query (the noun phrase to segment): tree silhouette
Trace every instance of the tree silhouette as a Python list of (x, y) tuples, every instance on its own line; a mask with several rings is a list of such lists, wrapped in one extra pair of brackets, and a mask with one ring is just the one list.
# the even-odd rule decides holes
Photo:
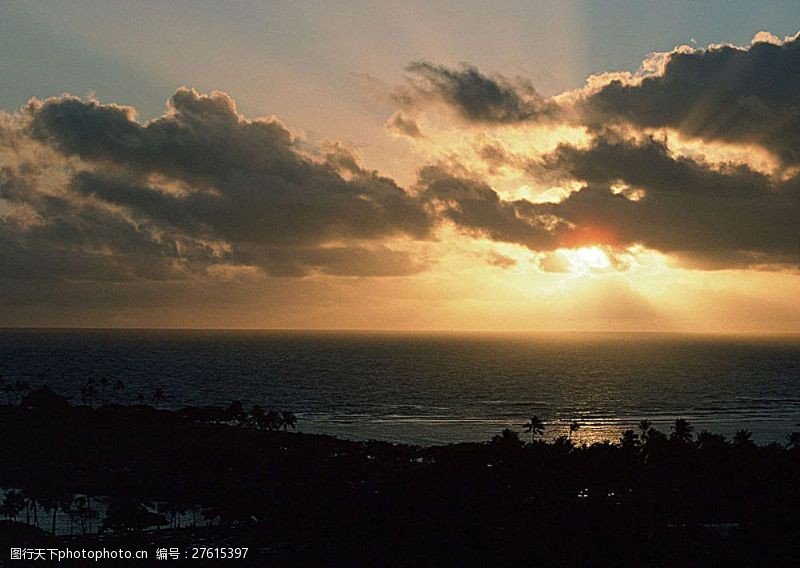
[(91, 509), (91, 498), (87, 496), (81, 496), (74, 499), (77, 519), (78, 518), (81, 525), (82, 535), (92, 531), (92, 523), (98, 516), (98, 511)]
[(33, 522), (34, 526), (39, 527), (38, 512), (38, 507), (41, 501), (43, 500), (37, 488), (32, 485), (29, 485), (23, 489), (23, 495), (27, 501), (26, 518), (26, 522), (30, 525), (30, 513), (33, 512)]
[(503, 447), (510, 448), (520, 448), (523, 444), (519, 437), (518, 433), (508, 428), (504, 428), (499, 435), (495, 435), (492, 439), (492, 444)]
[(704, 430), (697, 434), (697, 445), (701, 450), (719, 451), (728, 447), (728, 443), (724, 436), (716, 434)]
[(39, 388), (31, 391), (22, 398), (20, 405), (27, 409), (40, 411), (51, 415), (62, 414), (70, 407), (69, 402), (67, 398), (56, 393), (45, 384)]
[(189, 511), (189, 505), (184, 504), (182, 503), (170, 502), (167, 508), (167, 516), (169, 524), (171, 528), (181, 528), (181, 523), (182, 517)]
[(540, 420), (538, 416), (534, 415), (530, 419), (527, 423), (523, 425), (525, 433), (530, 433), (531, 437), (531, 443), (535, 442), (535, 435), (543, 435), (545, 428), (544, 423)]
[(243, 406), (241, 402), (237, 400), (230, 403), (225, 412), (225, 419), (235, 424), (240, 425), (246, 420), (246, 413)]
[(568, 452), (574, 449), (575, 446), (571, 439), (567, 436), (561, 435), (553, 439), (552, 446), (557, 449), (564, 452)]
[(64, 504), (71, 504), (72, 500), (72, 495), (54, 486), (40, 501), (44, 510), (52, 512), (51, 525), (51, 532), (54, 536), (56, 533), (57, 515), (59, 510), (63, 510)]
[(252, 407), (250, 414), (250, 422), (252, 426), (257, 429), (264, 429), (268, 427), (266, 415), (262, 406), (257, 404)]
[(110, 503), (101, 527), (101, 532), (109, 531), (115, 533), (121, 534), (141, 531), (152, 526), (163, 526), (169, 524), (166, 518), (161, 514), (150, 512), (144, 505), (129, 497), (125, 496), (120, 498), (113, 498)]
[(0, 505), (0, 510), (7, 520), (17, 521), (17, 516), (26, 506), (26, 501), (23, 495), (18, 491), (12, 490), (5, 493), (4, 499)]
[(581, 428), (581, 425), (575, 420), (573, 420), (569, 425), (569, 439), (571, 439), (571, 436)]
[(648, 447), (652, 446), (656, 447), (664, 443), (668, 440), (667, 436), (662, 432), (651, 426), (646, 433), (647, 445)]
[(74, 496), (68, 493), (64, 495), (62, 500), (60, 503), (60, 508), (63, 513), (66, 514), (69, 520), (69, 535), (73, 534), (74, 522), (77, 517), (77, 511), (74, 506)]
[(638, 427), (640, 431), (640, 439), (642, 444), (646, 443), (648, 438), (648, 434), (652, 426), (652, 422), (646, 419), (642, 419), (639, 423)]
[(633, 429), (627, 429), (621, 433), (622, 435), (620, 439), (620, 446), (625, 449), (638, 449), (640, 445), (639, 437)]
[(752, 434), (749, 430), (741, 429), (736, 431), (732, 439), (734, 447), (739, 449), (748, 447), (752, 447), (755, 445), (752, 440)]
[(281, 423), (284, 430), (287, 430), (288, 427), (290, 427), (294, 430), (296, 426), (297, 422), (296, 416), (290, 411), (283, 411), (281, 414)]
[(89, 408), (93, 407), (93, 402), (97, 395), (97, 389), (94, 383), (94, 379), (89, 379), (83, 386), (81, 389), (81, 399), (84, 404), (88, 404)]
[(163, 387), (154, 387), (152, 395), (152, 400), (156, 408), (158, 408), (160, 404), (166, 401), (166, 397)]
[(670, 438), (680, 443), (686, 444), (691, 443), (693, 428), (688, 421), (682, 418), (675, 419), (674, 425), (671, 428), (672, 432)]
[(789, 434), (788, 433), (787, 437), (787, 448), (800, 449), (800, 432), (793, 432)]
[(265, 417), (265, 424), (267, 429), (272, 430), (279, 430), (283, 424), (281, 414), (278, 412), (273, 410), (269, 410)]

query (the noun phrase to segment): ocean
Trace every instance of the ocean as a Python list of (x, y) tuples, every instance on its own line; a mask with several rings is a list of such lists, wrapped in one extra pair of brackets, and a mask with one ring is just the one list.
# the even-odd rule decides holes
[(299, 431), (425, 445), (465, 441), (484, 441), (508, 427), (519, 431), (532, 414), (546, 422), (546, 439), (567, 433), (570, 421), (577, 420), (582, 427), (572, 437), (578, 443), (618, 438), (621, 431), (646, 418), (666, 432), (675, 417), (687, 418), (698, 432), (704, 429), (729, 436), (742, 427), (751, 431), (756, 442), (784, 441), (800, 420), (800, 335), (726, 336), (643, 333), (576, 333), (522, 334), (250, 331), (66, 330), (5, 330), (0, 330), (0, 372), (8, 382), (28, 381), (34, 388), (44, 383), (78, 403), (81, 387), (90, 377), (124, 381), (124, 391), (104, 390), (106, 402), (134, 403), (141, 398), (149, 402), (154, 388), (162, 387), (168, 399), (161, 406), (175, 408), (190, 405), (226, 405), (233, 400), (296, 413)]

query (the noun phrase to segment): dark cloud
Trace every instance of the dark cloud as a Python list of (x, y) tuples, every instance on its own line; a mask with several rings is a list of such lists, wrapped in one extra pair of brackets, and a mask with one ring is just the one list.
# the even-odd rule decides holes
[[(640, 142), (600, 138), (587, 148), (561, 146), (545, 159), (545, 167), (586, 183), (586, 187), (557, 204), (543, 204), (536, 207), (539, 213), (552, 214), (574, 225), (575, 229), (561, 237), (568, 242), (586, 230), (586, 237), (619, 245), (641, 244), (672, 255), (687, 265), (705, 268), (723, 268), (772, 265), (798, 266), (800, 262), (798, 247), (800, 210), (800, 179), (777, 180), (743, 166), (727, 166), (717, 169), (690, 159), (672, 156), (664, 143), (653, 139)], [(620, 191), (620, 187), (627, 187), (631, 192)]]
[[(750, 47), (712, 46), (703, 50), (678, 49), (663, 56), (663, 65), (643, 79), (615, 79), (583, 98), (570, 98), (574, 107), (569, 119), (587, 127), (593, 140), (588, 147), (561, 146), (549, 156), (528, 158), (510, 155), (499, 140), (479, 144), (475, 150), (489, 174), (497, 174), (500, 167), (526, 168), (529, 175), (553, 186), (578, 181), (585, 186), (557, 204), (532, 204), (523, 200), (504, 201), (489, 185), (468, 175), (447, 173), (446, 167), (423, 170), (421, 181), (424, 197), (436, 205), (437, 215), (447, 218), (464, 231), (542, 251), (591, 244), (615, 246), (643, 245), (667, 253), (682, 265), (706, 269), (754, 267), (761, 268), (797, 267), (800, 263), (800, 218), (799, 175), (790, 167), (800, 163), (800, 37), (781, 42), (755, 41)], [(491, 79), (469, 66), (455, 69), (419, 62), (409, 68), (418, 80), (396, 94), (399, 102), (409, 104), (441, 99), (472, 122), (524, 122), (542, 115), (532, 111), (518, 87), (500, 79)], [(770, 176), (736, 163), (713, 163), (672, 154), (667, 141), (646, 137), (647, 128), (669, 128), (707, 142), (759, 145), (780, 159), (785, 167)], [(630, 139), (621, 133), (633, 129)], [(556, 112), (546, 105), (544, 114)]]
[(270, 174), (286, 178), (307, 177), (314, 174), (315, 166), (296, 151), (289, 132), (277, 119), (247, 120), (237, 114), (233, 101), (224, 93), (214, 92), (209, 96), (182, 87), (171, 98), (165, 115), (144, 125), (136, 123), (133, 109), (116, 105), (105, 105), (68, 96), (48, 99), (43, 102), (34, 100), (25, 108), (29, 121), (28, 131), (36, 139), (52, 145), (68, 156), (78, 156), (84, 160), (106, 162), (130, 168), (142, 173), (157, 172), (193, 181), (215, 181), (237, 172)]
[(451, 107), (465, 119), (471, 122), (502, 124), (525, 122), (552, 118), (556, 110), (555, 106), (541, 97), (527, 80), (520, 78), (512, 80), (500, 75), (489, 77), (483, 74), (475, 67), (465, 64), (455, 69), (423, 61), (410, 63), (406, 69), (411, 74), (408, 84), (396, 89), (393, 93), (393, 100), (404, 108), (412, 108), (436, 102), (441, 102)]
[(419, 174), (420, 197), (430, 203), (437, 216), (449, 219), (461, 230), (494, 240), (520, 244), (533, 249), (550, 249), (557, 245), (549, 218), (539, 214), (531, 203), (525, 200), (509, 201), (503, 200), (488, 184), (474, 177), (469, 177), (462, 173), (454, 173), (442, 165), (424, 167)]
[(415, 119), (406, 115), (399, 111), (397, 111), (388, 119), (385, 125), (386, 129), (391, 133), (416, 139), (425, 137)]
[[(706, 269), (753, 268), (772, 269), (799, 266), (800, 177), (782, 181), (737, 164), (718, 167), (671, 154), (664, 142), (651, 138), (640, 141), (600, 137), (587, 147), (560, 146), (535, 166), (539, 174), (582, 183), (584, 187), (557, 203), (532, 203), (526, 200), (505, 200), (484, 181), (452, 167), (430, 166), (420, 170), (420, 198), (426, 200), (437, 217), (448, 219), (467, 234), (520, 245), (542, 252), (564, 247), (599, 245), (618, 248), (640, 245), (669, 254), (682, 266)], [(552, 256), (543, 258), (541, 268), (548, 271), (565, 271), (564, 259)]]
[(672, 127), (687, 135), (704, 140), (754, 144), (764, 147), (788, 164), (800, 164), (800, 35), (779, 45), (759, 41), (748, 47), (713, 46), (703, 50), (677, 50), (668, 56), (663, 71), (633, 84), (616, 79), (585, 100), (585, 114), (590, 123), (598, 126), (606, 124), (608, 120), (623, 120), (639, 127)]
[(314, 158), (299, 150), (289, 131), (276, 119), (249, 120), (237, 113), (233, 99), (218, 91), (206, 96), (182, 87), (170, 100), (166, 114), (144, 125), (137, 123), (133, 109), (67, 96), (32, 102), (24, 109), (20, 132), (64, 157), (52, 169), (69, 172), (69, 181), (57, 190), (44, 188), (43, 176), (30, 174), (26, 169), (43, 167), (31, 162), (6, 168), (2, 197), (20, 212), (36, 218), (34, 222), (14, 226), (4, 218), (2, 244), (19, 263), (5, 266), (5, 275), (32, 276), (35, 267), (53, 277), (124, 278), (170, 278), (202, 273), (215, 265), (256, 266), (271, 274), (297, 276), (318, 272), (336, 275), (379, 276), (407, 274), (419, 271), (423, 265), (383, 243), (392, 237), (427, 238), (433, 222), (422, 204), (387, 177), (363, 168), (355, 154), (340, 145), (328, 144), (323, 155)]
[(42, 191), (29, 179), (16, 175), (7, 168), (0, 170), (0, 195), (9, 209), (0, 222), (0, 250), (4, 261), (0, 267), (0, 278), (44, 281), (59, 280), (86, 280), (109, 281), (185, 279), (208, 264), (222, 260), (211, 244), (191, 235), (165, 233), (161, 227), (151, 222), (135, 220), (97, 201), (82, 199), (71, 193), (47, 193)]
[[(667, 253), (683, 265), (708, 269), (744, 267), (798, 267), (800, 180), (788, 167), (770, 176), (736, 164), (715, 164), (672, 154), (666, 141), (646, 137), (644, 129), (667, 127), (701, 140), (760, 145), (789, 166), (800, 163), (800, 39), (778, 45), (760, 42), (746, 48), (721, 46), (700, 50), (678, 50), (666, 56), (661, 70), (641, 80), (616, 80), (573, 100), (577, 116), (593, 137), (586, 147), (563, 145), (544, 157), (511, 153), (503, 140), (486, 136), (475, 140), (473, 149), (490, 174), (526, 167), (529, 175), (558, 184), (578, 181), (584, 186), (557, 204), (505, 199), (485, 181), (462, 169), (438, 164), (422, 168), (414, 191), (406, 191), (393, 180), (365, 167), (356, 152), (334, 142), (305, 150), (277, 118), (246, 119), (229, 96), (218, 91), (205, 95), (183, 87), (172, 96), (163, 115), (146, 123), (138, 122), (133, 108), (67, 96), (31, 101), (17, 116), (0, 116), (0, 278), (43, 282), (80, 282), (193, 281), (244, 277), (254, 271), (283, 277), (319, 273), (340, 276), (396, 276), (424, 271), (427, 260), (411, 256), (393, 238), (404, 242), (431, 238), (437, 223), (446, 220), (468, 235), (521, 245), (538, 252), (591, 244), (621, 247), (639, 244)], [(433, 103), (446, 104), (472, 125), (518, 124), (565, 119), (555, 102), (543, 99), (526, 80), (486, 75), (468, 65), (453, 68), (420, 61), (408, 66), (409, 82), (392, 93), (401, 109), (385, 124), (388, 131), (415, 139), (425, 137), (411, 111)], [(541, 261), (544, 270), (562, 270), (563, 264), (545, 255)], [(506, 257), (490, 257), (489, 262), (506, 266)], [(619, 132), (637, 131), (628, 139)]]

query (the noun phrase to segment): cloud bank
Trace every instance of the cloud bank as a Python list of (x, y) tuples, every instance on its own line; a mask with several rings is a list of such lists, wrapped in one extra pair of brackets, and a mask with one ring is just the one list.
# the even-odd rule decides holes
[[(276, 277), (403, 277), (431, 270), (437, 261), (426, 252), (447, 225), (464, 237), (508, 243), (545, 255), (559, 249), (597, 245), (614, 249), (642, 247), (668, 255), (677, 265), (700, 269), (798, 270), (800, 256), (800, 40), (759, 34), (751, 46), (718, 45), (702, 49), (681, 48), (649, 58), (638, 73), (609, 73), (591, 78), (585, 88), (546, 99), (525, 79), (486, 74), (467, 64), (452, 68), (424, 61), (408, 65), (406, 78), (388, 97), (394, 106), (384, 128), (422, 149), (440, 147), (437, 155), (421, 156), (416, 183), (404, 188), (387, 175), (365, 167), (357, 151), (335, 142), (312, 145), (298, 138), (277, 117), (246, 118), (228, 94), (180, 88), (172, 96), (163, 115), (143, 124), (133, 108), (65, 95), (32, 101), (18, 112), (0, 116), (0, 282), (20, 302), (32, 285), (57, 296), (59, 283), (79, 284), (86, 295), (96, 294), (104, 283), (158, 282), (229, 283)], [(423, 115), (443, 110), (455, 120), (449, 140), (482, 140), (468, 159), (457, 147), (442, 146), (443, 133), (428, 130)], [(498, 187), (497, 180), (512, 175), (543, 192), (558, 189), (560, 199), (537, 199)], [(559, 138), (544, 151), (532, 151), (524, 142), (562, 128), (582, 132), (582, 143)], [(732, 151), (761, 152), (776, 165), (767, 170), (733, 157)], [(493, 251), (482, 257), (499, 270), (518, 266), (518, 261)], [(543, 256), (537, 266), (543, 270), (563, 270), (557, 256)], [(675, 140), (695, 144), (689, 154)]]
[[(419, 62), (408, 69), (422, 80), (400, 86), (394, 93), (399, 102), (423, 115), (431, 99), (463, 118), (459, 131), (480, 141), (490, 127), (496, 140), (541, 137), (543, 118), (550, 121), (544, 128), (562, 125), (584, 130), (583, 144), (564, 142), (543, 153), (509, 152), (502, 144), (477, 142), (470, 156), (454, 156), (449, 166), (422, 169), (423, 195), (437, 204), (437, 212), (467, 232), (545, 252), (554, 248), (598, 244), (619, 247), (643, 246), (669, 255), (678, 265), (706, 269), (796, 269), (800, 263), (800, 102), (800, 35), (782, 41), (760, 32), (750, 46), (715, 45), (702, 50), (683, 47), (649, 57), (637, 73), (608, 73), (590, 78), (586, 88), (543, 101), (528, 84), (524, 89), (499, 76), (490, 77), (471, 67), (451, 68)], [(503, 167), (516, 171), (538, 187), (568, 188), (558, 203), (541, 203), (504, 197), (488, 180)], [(733, 156), (759, 152), (778, 166), (767, 172)], [(688, 156), (674, 141), (692, 142), (694, 151)], [(444, 170), (453, 172), (445, 183)]]
[(32, 274), (37, 270), (50, 277), (163, 278), (187, 277), (210, 269), (234, 271), (253, 267), (278, 276), (298, 276), (313, 272), (371, 276), (409, 274), (422, 269), (421, 262), (386, 246), (387, 238), (426, 239), (433, 223), (423, 206), (390, 179), (363, 168), (354, 152), (335, 144), (313, 157), (301, 151), (286, 127), (274, 118), (249, 120), (237, 113), (233, 99), (221, 92), (204, 95), (183, 87), (170, 100), (165, 115), (141, 126), (133, 109), (65, 96), (29, 103), (15, 120), (6, 119), (2, 195), (6, 206), (0, 244), (12, 262), (3, 263), (5, 276)]

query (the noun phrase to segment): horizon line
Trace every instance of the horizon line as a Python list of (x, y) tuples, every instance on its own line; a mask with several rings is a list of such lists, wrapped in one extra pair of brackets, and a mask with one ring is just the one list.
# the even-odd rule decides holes
[(506, 329), (458, 329), (438, 328), (434, 329), (416, 328), (397, 328), (391, 329), (369, 328), (288, 328), (278, 327), (270, 328), (240, 327), (162, 327), (132, 326), (128, 327), (116, 326), (0, 326), (0, 331), (176, 331), (199, 332), (275, 332), (298, 333), (351, 333), (384, 334), (396, 333), (417, 334), (560, 334), (613, 334), (624, 335), (636, 334), (740, 336), (800, 336), (800, 331), (724, 331), (702, 330), (586, 330), (542, 329), (544, 330)]

